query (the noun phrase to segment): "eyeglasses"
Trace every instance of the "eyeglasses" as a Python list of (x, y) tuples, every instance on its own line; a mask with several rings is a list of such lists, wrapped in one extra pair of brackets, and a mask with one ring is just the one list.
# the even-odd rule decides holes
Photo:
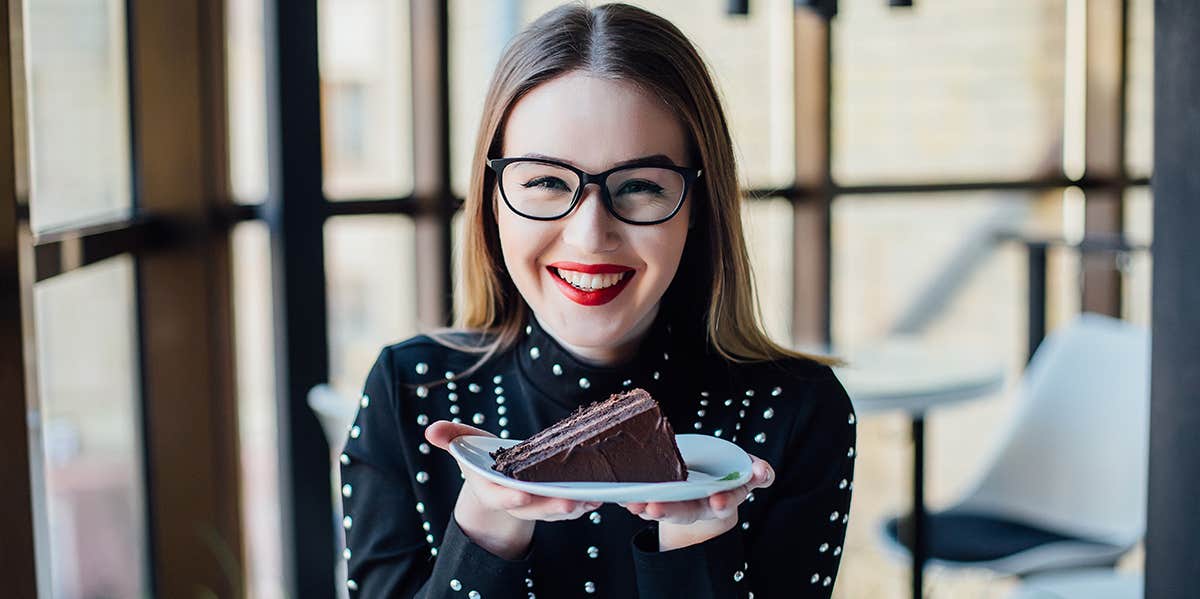
[(700, 177), (702, 169), (669, 165), (626, 165), (595, 174), (587, 173), (573, 166), (549, 159), (517, 157), (490, 159), (486, 163), (496, 173), (502, 198), (513, 212), (526, 218), (546, 221), (559, 219), (572, 212), (581, 199), (583, 188), (591, 182), (599, 186), (603, 202), (609, 213), (622, 222), (635, 225), (652, 225), (668, 221), (678, 212), (691, 185)]

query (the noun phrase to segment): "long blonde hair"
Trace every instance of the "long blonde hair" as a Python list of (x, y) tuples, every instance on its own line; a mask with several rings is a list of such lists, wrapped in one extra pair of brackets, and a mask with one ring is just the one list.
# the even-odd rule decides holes
[[(509, 348), (517, 340), (529, 308), (505, 270), (493, 209), (495, 177), (484, 161), (500, 154), (504, 126), (511, 107), (535, 86), (572, 71), (628, 82), (655, 96), (674, 111), (687, 133), (691, 164), (705, 172), (692, 192), (694, 225), (689, 233), (678, 270), (662, 301), (677, 313), (693, 307), (689, 324), (705, 327), (707, 341), (716, 352), (730, 361), (768, 361), (786, 358), (805, 358), (828, 364), (833, 360), (792, 351), (773, 342), (764, 332), (740, 216), (741, 202), (735, 157), (728, 125), (710, 74), (694, 46), (673, 24), (658, 15), (620, 2), (591, 8), (580, 2), (561, 5), (540, 16), (513, 39), (502, 53), (490, 83), (474, 151), (469, 191), (463, 207), (461, 245), (455, 287), (456, 327), (431, 333), (436, 340), (451, 347), (485, 354), (463, 377), (496, 353)], [(461, 343), (447, 334), (465, 329), (487, 333), (475, 344)]]

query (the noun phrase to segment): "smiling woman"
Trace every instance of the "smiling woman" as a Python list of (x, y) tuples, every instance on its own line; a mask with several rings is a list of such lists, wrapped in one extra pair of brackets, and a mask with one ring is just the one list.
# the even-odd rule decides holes
[[(790, 351), (769, 341), (759, 321), (741, 222), (737, 169), (726, 120), (704, 61), (674, 25), (651, 13), (623, 4), (567, 4), (538, 18), (508, 45), (492, 77), (475, 149), (471, 186), (465, 202), (456, 327), (385, 346), (367, 380), (341, 461), (350, 589), (364, 596), (568, 597), (582, 594), (612, 597), (829, 597), (840, 561), (852, 486), (856, 421), (849, 399), (824, 359)], [(446, 449), (463, 434), (525, 439), (591, 402), (641, 386), (657, 399), (672, 429), (726, 439), (752, 455), (746, 484), (690, 501), (653, 501), (653, 496), (625, 498), (618, 504), (548, 497), (503, 486), (459, 465)]]

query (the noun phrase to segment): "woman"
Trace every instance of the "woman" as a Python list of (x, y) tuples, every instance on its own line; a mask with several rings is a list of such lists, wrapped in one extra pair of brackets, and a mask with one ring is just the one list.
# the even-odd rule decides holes
[[(692, 45), (673, 25), (651, 13), (619, 3), (590, 8), (573, 3), (552, 10), (530, 25), (506, 48), (491, 83), (475, 151), (470, 192), (465, 205), (457, 329), (410, 339), (383, 350), (367, 379), (357, 418), (341, 458), (349, 582), (353, 597), (484, 597), (829, 597), (839, 563), (849, 510), (855, 439), (854, 414), (845, 392), (825, 362), (770, 343), (759, 325), (740, 220), (737, 178), (729, 131), (709, 75)], [(660, 402), (675, 431), (713, 435), (735, 442), (754, 456), (753, 479), (740, 488), (689, 502), (597, 504), (529, 495), (463, 472), (446, 450), (451, 439), (469, 433), (525, 438), (569, 414), (574, 408), (632, 387), (644, 387)]]

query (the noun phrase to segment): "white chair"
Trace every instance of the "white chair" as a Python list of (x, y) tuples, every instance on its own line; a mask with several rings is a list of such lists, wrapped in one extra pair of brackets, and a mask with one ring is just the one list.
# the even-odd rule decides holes
[[(926, 536), (931, 566), (981, 568), (1012, 575), (1079, 567), (1112, 567), (1144, 534), (1148, 451), (1149, 393), (1149, 334), (1144, 328), (1100, 315), (1086, 314), (1047, 337), (1036, 350), (1018, 388), (1018, 407), (989, 464), (967, 493), (949, 509), (928, 515)], [(882, 531), (886, 548), (907, 556), (907, 549), (899, 539), (908, 537), (909, 517), (888, 519)]]
[[(319, 384), (311, 387), (307, 395), (307, 403), (320, 422), (330, 449), (331, 465), (331, 500), (333, 507), (333, 526), (335, 533), (335, 555), (340, 555), (345, 545), (345, 538), (342, 523), (342, 507), (339, 492), (341, 485), (338, 459), (346, 442), (349, 430), (353, 423), (359, 406), (358, 402), (340, 395), (327, 384)], [(349, 595), (345, 583), (348, 568), (344, 559), (334, 559), (335, 579), (342, 582), (336, 585), (338, 599), (348, 599)]]
[(1135, 573), (1118, 572), (1108, 569), (1086, 569), (1075, 571), (1058, 572), (1033, 576), (1024, 580), (1008, 599), (1142, 599), (1144, 595), (1144, 580), (1142, 575)]

